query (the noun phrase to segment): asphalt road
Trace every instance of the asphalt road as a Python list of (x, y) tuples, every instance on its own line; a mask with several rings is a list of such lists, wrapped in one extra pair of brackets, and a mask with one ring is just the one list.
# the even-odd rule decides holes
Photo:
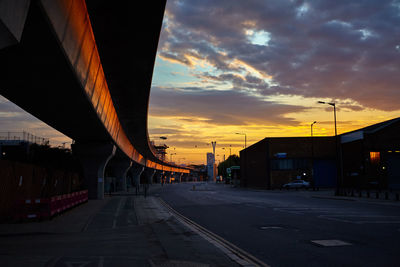
[[(311, 192), (261, 191), (232, 188), (228, 185), (197, 183), (165, 185), (158, 190), (154, 192), (178, 212), (236, 245), (272, 266), (400, 266), (400, 206), (386, 202), (378, 203), (315, 198)], [(197, 190), (192, 190), (194, 184)]]

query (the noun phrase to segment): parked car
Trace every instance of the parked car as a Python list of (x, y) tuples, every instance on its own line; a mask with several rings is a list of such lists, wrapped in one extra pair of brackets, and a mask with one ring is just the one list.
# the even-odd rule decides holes
[(283, 185), (283, 188), (289, 189), (292, 188), (305, 188), (310, 186), (310, 183), (306, 181), (302, 180), (295, 180), (293, 181)]

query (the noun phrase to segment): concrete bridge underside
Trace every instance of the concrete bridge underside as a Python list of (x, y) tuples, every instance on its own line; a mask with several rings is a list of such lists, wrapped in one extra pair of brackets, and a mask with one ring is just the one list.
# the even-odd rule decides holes
[(76, 142), (74, 150), (79, 154), (86, 167), (87, 185), (92, 191), (91, 198), (101, 198), (104, 185), (104, 167), (117, 152), (137, 165), (161, 171), (188, 173), (188, 170), (169, 165), (156, 158), (149, 143), (147, 128), (147, 113), (153, 68), (165, 5), (165, 1), (144, 1), (139, 4), (130, 1), (80, 0), (40, 0), (36, 1), (22, 0), (18, 1), (4, 0), (0, 2), (0, 93), (25, 110), (66, 135)]

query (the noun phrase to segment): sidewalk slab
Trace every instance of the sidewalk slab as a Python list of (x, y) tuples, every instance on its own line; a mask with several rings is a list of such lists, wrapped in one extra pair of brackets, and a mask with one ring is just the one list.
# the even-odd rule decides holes
[(123, 192), (124, 194), (114, 195), (103, 200), (92, 200), (49, 221), (0, 225), (0, 258), (1, 266), (44, 266), (48, 267), (61, 266), (174, 266), (239, 266), (213, 245), (177, 221), (159, 202), (156, 196), (146, 196)]

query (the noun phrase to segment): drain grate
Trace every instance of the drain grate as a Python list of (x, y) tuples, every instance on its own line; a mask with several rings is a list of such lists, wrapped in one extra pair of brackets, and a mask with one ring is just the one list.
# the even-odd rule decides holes
[(311, 240), (311, 242), (317, 245), (325, 247), (329, 247), (344, 246), (348, 246), (353, 244), (340, 240)]

